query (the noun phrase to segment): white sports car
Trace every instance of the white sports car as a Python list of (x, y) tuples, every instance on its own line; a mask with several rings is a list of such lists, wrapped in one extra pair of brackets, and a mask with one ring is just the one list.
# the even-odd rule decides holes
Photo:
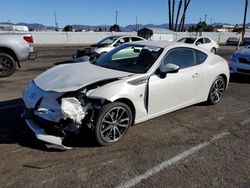
[(219, 48), (219, 45), (213, 40), (207, 37), (187, 37), (183, 38), (177, 41), (180, 42), (191, 44), (193, 44), (200, 47), (213, 53), (216, 53), (218, 48)]
[(100, 145), (108, 145), (116, 142), (125, 136), (130, 126), (197, 103), (205, 101), (211, 104), (215, 104), (219, 102), (223, 95), (227, 87), (229, 79), (229, 69), (226, 60), (218, 56), (189, 44), (179, 43), (144, 41), (139, 41), (122, 45), (101, 57), (93, 64), (86, 62), (87, 63), (66, 64), (57, 66), (46, 71), (29, 83), (29, 84), (22, 94), (26, 109), (23, 115), (28, 125), (33, 131), (38, 139), (58, 145), (62, 145), (62, 141), (67, 134), (72, 132), (77, 134), (82, 127), (87, 127), (93, 130), (97, 140)]

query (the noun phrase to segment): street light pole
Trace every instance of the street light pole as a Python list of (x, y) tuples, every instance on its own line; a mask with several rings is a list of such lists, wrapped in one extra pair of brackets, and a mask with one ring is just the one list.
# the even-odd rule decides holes
[(246, 27), (246, 19), (248, 4), (248, 0), (245, 0), (245, 8), (244, 19), (243, 24), (242, 37), (242, 41), (244, 38)]
[(118, 22), (118, 11), (115, 11), (116, 16), (115, 21), (116, 26)]

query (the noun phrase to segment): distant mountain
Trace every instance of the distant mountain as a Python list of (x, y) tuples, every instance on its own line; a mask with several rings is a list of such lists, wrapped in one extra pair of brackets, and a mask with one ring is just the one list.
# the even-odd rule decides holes
[[(22, 25), (26, 26), (31, 30), (44, 30), (46, 29), (55, 30), (55, 27), (53, 26), (46, 26), (42, 24), (36, 23), (19, 23), (13, 24), (15, 23), (2, 22), (0, 24), (9, 25)], [(109, 31), (109, 27), (110, 29), (111, 25), (98, 25), (94, 26), (86, 25), (80, 25), (74, 24), (76, 25), (72, 25), (73, 29), (78, 30), (82, 30), (91, 31), (89, 30), (98, 31)], [(145, 27), (154, 28), (168, 28), (168, 24), (162, 24), (158, 25), (152, 24), (140, 24), (139, 23), (138, 28), (141, 29)], [(137, 30), (136, 29), (136, 25), (135, 24), (133, 25), (128, 25), (124, 27), (120, 27), (122, 31), (128, 32)], [(213, 23), (213, 26), (231, 25), (233, 24), (223, 23)], [(186, 29), (194, 25), (197, 25), (194, 23), (189, 23), (184, 25)], [(250, 25), (250, 23), (245, 24), (249, 27)], [(241, 25), (243, 24), (238, 24)]]

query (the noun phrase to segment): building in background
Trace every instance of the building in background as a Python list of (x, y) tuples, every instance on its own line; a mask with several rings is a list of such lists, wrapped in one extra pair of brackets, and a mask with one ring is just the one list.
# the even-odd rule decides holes
[(0, 24), (0, 31), (15, 31), (28, 32), (29, 30), (27, 26), (19, 25), (12, 25), (4, 24)]

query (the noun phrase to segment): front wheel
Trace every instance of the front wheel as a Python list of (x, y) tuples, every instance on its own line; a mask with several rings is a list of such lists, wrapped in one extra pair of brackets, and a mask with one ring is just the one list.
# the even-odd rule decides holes
[(222, 76), (218, 76), (213, 83), (210, 89), (210, 90), (207, 101), (208, 103), (209, 104), (214, 105), (218, 103), (221, 99), (225, 91), (226, 85), (224, 78)]
[(14, 59), (9, 55), (4, 53), (0, 53), (0, 77), (5, 77), (9, 76), (15, 72), (16, 68), (16, 63)]
[(108, 104), (103, 107), (102, 108), (99, 113), (97, 118), (95, 130), (95, 135), (98, 143), (103, 146), (112, 144), (118, 141), (124, 137), (132, 123), (132, 114), (130, 109), (126, 104), (119, 102), (114, 102)]

